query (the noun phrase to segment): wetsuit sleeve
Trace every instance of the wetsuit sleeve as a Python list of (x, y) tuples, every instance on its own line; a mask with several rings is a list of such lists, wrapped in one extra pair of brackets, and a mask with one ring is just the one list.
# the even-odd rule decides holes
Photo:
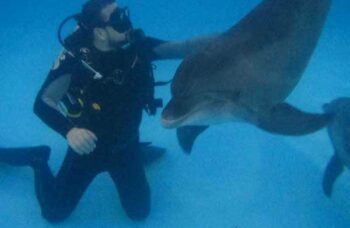
[(211, 34), (213, 35), (202, 36), (186, 40), (178, 41), (170, 41), (154, 43), (152, 44), (154, 45), (152, 50), (153, 52), (154, 60), (175, 59), (182, 59), (188, 56), (192, 55), (196, 53), (207, 46), (207, 45), (218, 37), (218, 34)]
[(71, 79), (70, 66), (73, 64), (72, 59), (67, 58), (63, 52), (59, 58), (56, 62), (55, 65), (50, 71), (44, 83), (39, 91), (34, 104), (34, 113), (46, 124), (51, 128), (66, 138), (67, 132), (75, 126), (59, 111), (58, 105), (60, 101), (67, 91), (69, 87)]

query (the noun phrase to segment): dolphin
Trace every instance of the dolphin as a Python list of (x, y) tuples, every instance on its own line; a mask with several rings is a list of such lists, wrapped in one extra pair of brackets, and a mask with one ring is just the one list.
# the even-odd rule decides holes
[(271, 133), (287, 135), (301, 135), (311, 133), (318, 130), (326, 125), (331, 117), (327, 114), (306, 113), (284, 102), (298, 83), (316, 47), (331, 4), (331, 0), (264, 0), (234, 26), (216, 37), (204, 48), (183, 60), (176, 72), (171, 87), (171, 93), (172, 97), (162, 112), (161, 121), (163, 126), (167, 128), (177, 128), (177, 134), (180, 145), (186, 152), (190, 152), (196, 138), (210, 125), (234, 121), (247, 122)]
[(341, 97), (329, 103), (324, 105), (324, 111), (333, 115), (334, 115), (333, 120), (329, 123), (327, 127), (328, 133), (334, 149), (334, 154), (328, 163), (324, 173), (322, 186), (324, 192), (326, 196), (331, 197), (334, 183), (344, 170), (344, 167), (350, 168), (350, 103), (350, 97)]

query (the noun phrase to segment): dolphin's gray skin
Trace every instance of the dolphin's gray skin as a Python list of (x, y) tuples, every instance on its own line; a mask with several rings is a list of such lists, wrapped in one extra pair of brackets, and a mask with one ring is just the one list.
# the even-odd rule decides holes
[(184, 59), (176, 72), (172, 86), (172, 98), (165, 108), (162, 113), (162, 125), (167, 128), (178, 128), (177, 132), (180, 143), (184, 150), (189, 152), (196, 137), (210, 125), (232, 121), (241, 121), (250, 123), (260, 128), (273, 133), (289, 135), (299, 135), (311, 133), (325, 126), (329, 119), (327, 114), (313, 114), (305, 113), (283, 102), (293, 90), (300, 79), (316, 46), (332, 0), (264, 0), (236, 25), (210, 42), (207, 47), (193, 55)]
[(328, 133), (332, 143), (334, 150), (334, 154), (328, 164), (325, 171), (323, 178), (323, 189), (325, 194), (329, 197), (331, 197), (333, 186), (337, 178), (342, 172), (344, 170), (344, 166), (350, 168), (350, 98), (346, 97), (342, 97), (335, 100), (328, 104), (324, 105), (325, 112), (335, 115), (333, 119), (328, 126)]

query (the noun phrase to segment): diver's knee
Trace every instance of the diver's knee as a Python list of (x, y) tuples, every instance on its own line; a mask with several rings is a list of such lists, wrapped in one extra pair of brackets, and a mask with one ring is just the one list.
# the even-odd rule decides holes
[(57, 224), (62, 222), (68, 218), (71, 215), (72, 211), (73, 210), (64, 209), (64, 210), (56, 208), (52, 208), (48, 209), (42, 210), (42, 217), (47, 221), (52, 224)]
[(150, 206), (148, 205), (144, 207), (135, 208), (126, 210), (126, 212), (129, 218), (134, 221), (142, 221), (146, 220), (150, 213)]
[(143, 199), (140, 199), (140, 198), (135, 202), (134, 200), (127, 202), (124, 201), (123, 207), (125, 210), (127, 215), (131, 220), (136, 221), (142, 221), (146, 219), (149, 215), (151, 210), (151, 201), (148, 193)]
[(52, 224), (57, 224), (63, 222), (68, 216), (69, 215), (53, 214), (42, 214), (42, 217), (47, 221)]

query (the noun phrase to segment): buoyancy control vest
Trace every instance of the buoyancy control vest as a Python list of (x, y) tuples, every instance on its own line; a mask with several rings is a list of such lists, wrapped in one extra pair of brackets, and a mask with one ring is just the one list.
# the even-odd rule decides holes
[(65, 40), (66, 45), (77, 59), (82, 60), (103, 77), (97, 78), (92, 77), (95, 73), (81, 63), (74, 64), (72, 71), (71, 85), (67, 93), (62, 100), (68, 118), (79, 126), (86, 127), (97, 132), (109, 126), (114, 129), (121, 128), (127, 124), (135, 125), (129, 127), (135, 131), (138, 127), (141, 120), (141, 116), (142, 109), (146, 110), (148, 114), (154, 115), (157, 108), (162, 106), (161, 99), (154, 99), (154, 83), (153, 66), (149, 54), (151, 50), (147, 50), (147, 40), (141, 40), (122, 48), (116, 48), (114, 51), (102, 52), (96, 49), (92, 44), (90, 36), (83, 30), (77, 30)]

